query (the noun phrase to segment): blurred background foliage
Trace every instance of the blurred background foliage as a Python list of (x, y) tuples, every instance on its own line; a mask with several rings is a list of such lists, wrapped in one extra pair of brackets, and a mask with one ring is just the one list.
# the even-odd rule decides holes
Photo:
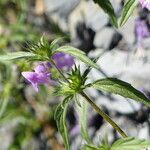
[[(29, 87), (24, 86), (26, 83), (21, 76), (20, 72), (24, 70), (32, 70), (33, 63), (28, 62), (25, 60), (19, 60), (12, 62), (0, 62), (0, 125), (0, 129), (2, 133), (0, 139), (2, 138), (0, 145), (0, 150), (4, 149), (15, 150), (25, 149), (29, 150), (36, 149), (50, 149), (50, 144), (52, 149), (60, 149), (61, 145), (56, 140), (55, 136), (56, 130), (56, 126), (53, 117), (55, 108), (57, 102), (52, 95), (52, 87), (49, 89), (41, 85), (40, 93), (36, 93)], [(28, 43), (36, 42), (43, 34), (44, 30), (29, 21), (30, 14), (35, 16), (33, 9), (35, 9), (35, 5), (36, 1), (24, 0), (0, 0), (0, 54), (12, 51), (24, 51), (28, 47)], [(58, 27), (54, 25), (52, 29), (48, 32), (49, 41), (53, 40), (59, 34), (56, 34), (62, 31)], [(1, 142), (6, 141), (6, 145)], [(3, 129), (5, 131), (3, 134)], [(6, 135), (9, 134), (9, 136)]]

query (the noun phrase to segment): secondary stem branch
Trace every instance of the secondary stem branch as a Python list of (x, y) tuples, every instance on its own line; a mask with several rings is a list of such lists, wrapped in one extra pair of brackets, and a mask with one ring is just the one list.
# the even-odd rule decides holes
[(109, 116), (96, 105), (84, 92), (79, 93), (86, 99), (88, 103), (90, 103), (93, 108), (108, 122), (110, 123), (113, 128), (119, 132), (122, 136), (122, 137), (126, 138), (124, 137), (127, 137), (126, 133), (112, 120)]

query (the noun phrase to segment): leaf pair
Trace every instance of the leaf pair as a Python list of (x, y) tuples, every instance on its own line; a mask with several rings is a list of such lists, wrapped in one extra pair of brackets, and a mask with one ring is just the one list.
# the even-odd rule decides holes
[(118, 23), (117, 18), (113, 7), (110, 1), (108, 0), (92, 0), (96, 3), (98, 3), (98, 4), (109, 16), (111, 20), (113, 25), (114, 25), (117, 29), (119, 25), (120, 27), (124, 25), (128, 19), (132, 14), (134, 10), (138, 4), (138, 1), (140, 0), (128, 0), (125, 4), (123, 8), (123, 10), (121, 16)]

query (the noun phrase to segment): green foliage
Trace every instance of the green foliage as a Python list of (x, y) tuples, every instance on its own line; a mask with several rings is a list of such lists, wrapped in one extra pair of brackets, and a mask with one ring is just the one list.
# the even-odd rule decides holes
[[(71, 73), (68, 73), (68, 77), (63, 81), (59, 81), (60, 85), (56, 88), (58, 96), (59, 95), (61, 95), (66, 97), (62, 103), (58, 105), (58, 106), (55, 112), (55, 118), (57, 125), (58, 128), (63, 138), (65, 146), (67, 150), (70, 150), (69, 140), (67, 127), (66, 122), (66, 118), (67, 108), (70, 101), (73, 97), (77, 96), (77, 94), (83, 93), (83, 90), (88, 87), (93, 87), (100, 90), (109, 92), (121, 95), (121, 96), (137, 100), (138, 101), (142, 102), (147, 105), (150, 106), (150, 104), (149, 99), (145, 97), (145, 95), (140, 92), (133, 87), (129, 84), (115, 78), (109, 78), (98, 80), (93, 83), (86, 85), (85, 85), (87, 78), (88, 73), (90, 72), (91, 68), (97, 68), (97, 65), (86, 56), (85, 53), (75, 48), (68, 46), (63, 46), (59, 48), (58, 49), (59, 45), (60, 39), (56, 40), (49, 44), (49, 43), (46, 39), (46, 41), (42, 38), (40, 42), (36, 45), (36, 44), (31, 46), (30, 48), (30, 52), (15, 52), (11, 54), (9, 53), (6, 55), (2, 55), (0, 56), (2, 61), (6, 61), (14, 59), (23, 58), (30, 58), (30, 60), (51, 60), (52, 55), (53, 55), (57, 52), (63, 52), (74, 56), (78, 58), (90, 66), (82, 73), (81, 74), (80, 67), (74, 66), (76, 67), (72, 69)], [(89, 143), (87, 144), (92, 143), (89, 137), (87, 127), (87, 105), (85, 102), (81, 101), (78, 100), (80, 116), (81, 131), (83, 138)], [(98, 149), (103, 150), (109, 150), (109, 147), (106, 145), (101, 145)], [(87, 150), (92, 148), (97, 149), (96, 147), (91, 145), (87, 145), (83, 147), (85, 148), (83, 149)], [(95, 107), (94, 105), (91, 106)], [(98, 108), (95, 109), (98, 110)]]
[[(25, 145), (29, 144), (34, 137), (37, 136), (36, 132), (40, 130), (44, 126), (39, 120), (38, 116), (34, 114), (40, 113), (40, 116), (42, 113), (38, 110), (37, 103), (42, 109), (46, 106), (38, 103), (42, 100), (47, 106), (46, 102), (47, 103), (46, 97), (50, 97), (51, 95), (48, 96), (46, 91), (44, 94), (44, 97), (39, 98), (42, 94), (42, 90), (38, 95), (38, 98), (34, 96), (29, 96), (29, 97), (22, 91), (26, 88), (25, 87), (23, 83), (21, 83), (22, 78), (20, 78), (19, 74), (21, 69), (24, 62), (27, 67), (27, 63), (23, 60), (19, 61), (21, 60), (18, 59), (16, 64), (7, 61), (1, 62), (0, 60), (0, 126), (5, 128), (6, 127), (9, 131), (12, 130), (8, 134), (14, 133), (14, 138), (12, 138), (9, 149), (13, 149), (18, 150), (23, 149)], [(48, 120), (52, 118), (49, 114), (51, 114), (53, 109), (49, 105), (48, 107), (48, 111), (49, 112), (44, 113), (43, 121)], [(33, 99), (37, 100), (34, 103), (35, 107), (33, 107), (31, 103)], [(32, 67), (31, 64), (29, 68), (28, 69)], [(37, 108), (38, 112), (35, 111)], [(46, 115), (48, 113), (48, 118)], [(3, 135), (0, 136), (3, 137)]]
[(66, 37), (60, 37), (55, 39), (51, 42), (50, 47), (50, 48), (53, 52), (54, 51), (58, 48), (59, 48), (60, 45), (64, 42), (65, 38)]
[(31, 53), (27, 52), (19, 52), (9, 53), (5, 55), (0, 55), (1, 62), (2, 61), (10, 60), (14, 59), (23, 58), (27, 58), (33, 61), (50, 61), (50, 59), (55, 53), (60, 52), (61, 52), (72, 55), (73, 56), (76, 58), (77, 58), (85, 63), (90, 66), (97, 69), (99, 68), (99, 66), (88, 58), (84, 52), (80, 50), (70, 46), (63, 46), (58, 48), (60, 40), (61, 41), (62, 41), (61, 39), (57, 39), (55, 40), (51, 43), (47, 42), (49, 41), (43, 37), (42, 37), (39, 43), (37, 44), (33, 44), (29, 45), (29, 49)]
[(27, 52), (15, 52), (11, 53), (8, 53), (4, 55), (0, 55), (0, 60), (1, 62), (5, 61), (9, 61), (15, 59), (26, 58), (30, 58), (35, 56), (35, 54)]
[(84, 85), (86, 81), (87, 77), (83, 76), (82, 75), (80, 69), (80, 67), (77, 68), (76, 65), (74, 69), (72, 69), (71, 73), (67, 74), (69, 75), (68, 79), (70, 83), (70, 88), (76, 90), (74, 91), (79, 92), (83, 90), (84, 89)]
[(99, 148), (99, 150), (110, 150), (110, 145), (106, 144), (102, 144)]
[(139, 102), (141, 102), (150, 107), (150, 101), (144, 94), (137, 90), (132, 86), (130, 84), (115, 78), (104, 78), (106, 79), (102, 79), (98, 80), (88, 86), (90, 86), (96, 88), (96, 89), (112, 93), (120, 95), (126, 98), (130, 98), (135, 100)]
[(96, 3), (98, 3), (98, 4), (109, 16), (111, 20), (113, 25), (117, 28), (119, 25), (119, 27), (123, 26), (132, 14), (137, 5), (138, 5), (139, 1), (140, 0), (129, 0), (126, 2), (124, 7), (123, 8), (123, 12), (122, 10), (121, 16), (118, 23), (117, 19), (118, 20), (115, 13), (114, 9), (110, 1), (108, 0), (92, 0)]
[[(66, 115), (68, 106), (71, 100), (84, 92), (85, 89), (89, 87), (93, 87), (100, 90), (112, 93), (118, 94), (124, 97), (131, 98), (150, 106), (150, 100), (144, 96), (144, 95), (129, 84), (120, 80), (113, 78), (102, 79), (94, 82), (94, 83), (86, 85), (87, 76), (91, 69), (94, 68), (99, 69), (99, 66), (93, 61), (88, 58), (85, 53), (78, 49), (70, 46), (62, 46), (63, 38), (57, 39), (51, 42), (43, 37), (41, 39), (37, 44), (29, 44), (29, 52), (20, 51), (24, 48), (15, 43), (22, 43), (19, 45), (24, 45), (26, 41), (32, 42), (37, 40), (40, 34), (33, 29), (33, 25), (28, 23), (27, 10), (31, 7), (28, 7), (28, 0), (0, 0), (0, 7), (1, 12), (0, 19), (0, 26), (2, 29), (0, 43), (0, 86), (2, 86), (0, 90), (0, 125), (4, 126), (7, 124), (15, 125), (16, 127), (14, 131), (15, 137), (10, 146), (10, 149), (25, 149), (24, 145), (30, 142), (35, 137), (37, 137), (36, 133), (44, 128), (47, 124), (49, 125), (50, 121), (53, 117), (54, 108), (49, 106), (49, 99), (52, 94), (52, 89), (45, 90), (42, 86), (40, 92), (35, 96), (31, 96), (31, 93), (25, 93), (24, 83), (20, 83), (21, 80), (20, 75), (20, 70), (22, 71), (23, 62), (19, 61), (19, 59), (23, 59), (33, 61), (50, 61), (53, 55), (58, 52), (69, 54), (80, 60), (90, 67), (81, 74), (80, 68), (75, 67), (67, 76), (66, 80), (58, 77), (60, 85), (57, 90), (57, 94), (66, 97), (63, 102), (58, 105), (55, 112), (55, 119), (59, 130), (63, 138), (66, 150), (70, 150), (70, 143), (68, 133)], [(78, 106), (79, 119), (81, 127), (81, 134), (87, 143), (83, 146), (82, 150), (138, 150), (150, 148), (150, 141), (136, 139), (134, 138), (128, 138), (120, 139), (110, 146), (109, 144), (102, 144), (99, 146), (95, 146), (90, 139), (88, 132), (87, 119), (88, 113), (86, 101), (77, 98), (76, 102)], [(124, 25), (133, 12), (138, 3), (138, 0), (127, 0), (123, 9), (119, 22), (117, 22), (117, 18), (113, 7), (110, 0), (92, 0), (96, 3), (108, 14), (111, 20), (112, 24), (116, 27)], [(58, 34), (65, 35), (54, 22), (49, 22), (52, 30)], [(8, 14), (12, 13), (11, 12), (10, 6), (16, 8), (13, 11), (15, 20), (12, 24)], [(8, 61), (17, 59), (17, 64), (12, 64)], [(15, 49), (15, 52), (10, 53), (10, 49)], [(95, 108), (94, 101), (93, 100), (91, 104)], [(97, 106), (95, 110), (99, 110)], [(5, 6), (10, 5), (8, 8)], [(18, 68), (15, 70), (12, 68)]]
[(94, 145), (84, 145), (82, 149), (83, 150), (101, 150), (98, 148)]
[(70, 150), (70, 144), (68, 134), (68, 132), (66, 120), (66, 116), (68, 104), (71, 99), (70, 97), (66, 97), (63, 102), (58, 105), (56, 109), (54, 117), (56, 121), (58, 129), (61, 134), (64, 141), (65, 147), (66, 150)]
[(143, 149), (147, 150), (145, 149), (150, 148), (150, 141), (138, 139), (130, 137), (122, 139), (120, 139), (115, 142), (114, 143), (110, 149), (111, 150), (145, 150)]
[(119, 22), (119, 26), (123, 26), (126, 22), (128, 19), (132, 14), (137, 5), (138, 5), (139, 1), (140, 0), (128, 0), (125, 4), (124, 8), (123, 6), (123, 11)]
[(53, 49), (56, 48), (57, 44), (59, 41), (60, 40), (55, 40), (52, 42), (52, 46), (46, 38), (42, 37), (38, 43), (36, 44), (29, 44), (29, 48), (28, 48), (30, 52), (17, 52), (9, 53), (1, 55), (0, 56), (0, 61), (7, 61), (15, 59), (19, 59), (23, 58), (28, 59), (32, 61), (49, 61), (50, 57), (52, 57), (53, 54), (52, 53)]
[(60, 81), (60, 85), (56, 88), (56, 92), (54, 93), (57, 95), (59, 95), (64, 96), (62, 95), (72, 96), (74, 97), (75, 95), (80, 93), (85, 88), (85, 84), (87, 77), (87, 70), (84, 70), (86, 71), (82, 74), (81, 75), (80, 67), (75, 66), (75, 68), (71, 70), (71, 73), (68, 73), (68, 79), (67, 77), (68, 82)]
[(110, 1), (108, 0), (94, 0), (95, 3), (99, 3), (98, 4), (109, 16), (114, 26), (117, 28), (118, 26), (117, 20), (114, 9)]
[(37, 44), (33, 44), (29, 45), (29, 50), (33, 53), (44, 59), (49, 59), (51, 57), (52, 53), (52, 51), (50, 47), (51, 47), (51, 43), (49, 43), (48, 39), (44, 38), (44, 36), (42, 36), (40, 40)]
[(87, 122), (88, 114), (88, 106), (87, 102), (82, 99), (79, 99), (80, 106), (77, 106), (78, 108), (79, 123), (80, 125), (82, 137), (86, 140), (87, 143), (91, 143), (91, 140), (88, 133), (88, 120)]
[(68, 96), (75, 96), (77, 91), (76, 91), (70, 87), (70, 83), (68, 82), (61, 81), (59, 87), (58, 85), (55, 89), (54, 95), (59, 96), (65, 96), (63, 95)]
[(83, 150), (147, 150), (145, 149), (150, 148), (150, 141), (142, 139), (137, 139), (132, 137), (128, 137), (126, 138), (120, 139), (116, 141), (112, 144), (112, 146), (102, 144), (100, 147), (96, 147), (95, 145), (84, 145)]
[(98, 69), (99, 67), (99, 66), (89, 59), (84, 52), (76, 48), (69, 46), (61, 46), (63, 47), (59, 47), (59, 48), (55, 50), (55, 54), (57, 52), (61, 52), (72, 55), (73, 56), (76, 58), (77, 58), (86, 64), (94, 68)]

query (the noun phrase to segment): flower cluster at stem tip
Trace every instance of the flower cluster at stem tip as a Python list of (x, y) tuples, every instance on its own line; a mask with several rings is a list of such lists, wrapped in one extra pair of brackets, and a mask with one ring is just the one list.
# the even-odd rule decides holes
[[(49, 70), (53, 67), (52, 66), (50, 62), (43, 62), (41, 63), (37, 66), (35, 67), (33, 72), (29, 72), (29, 71), (22, 72), (23, 77), (27, 79), (26, 80), (30, 82), (37, 93), (39, 91), (38, 86), (38, 85), (43, 84), (53, 84), (55, 81), (51, 79), (51, 74)], [(73, 66), (74, 62), (74, 58), (71, 56), (67, 54), (61, 53), (60, 52), (55, 54), (52, 57), (53, 60), (58, 68), (63, 70), (64, 69), (68, 70)]]

